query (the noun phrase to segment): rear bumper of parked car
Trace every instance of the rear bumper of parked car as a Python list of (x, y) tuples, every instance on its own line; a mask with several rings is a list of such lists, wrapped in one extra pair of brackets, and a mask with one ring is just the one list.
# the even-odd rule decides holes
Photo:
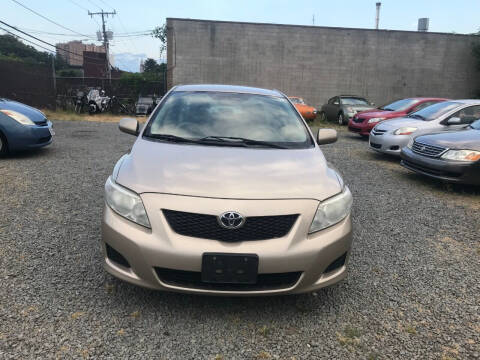
[[(150, 219), (151, 230), (135, 224), (121, 217), (105, 205), (102, 227), (102, 244), (105, 262), (105, 269), (113, 275), (127, 282), (154, 289), (191, 293), (221, 295), (270, 295), (309, 292), (335, 283), (345, 278), (352, 239), (352, 227), (350, 215), (336, 225), (307, 236), (318, 202), (314, 200), (229, 200), (155, 194), (143, 194), (141, 196)], [(252, 216), (269, 216), (275, 214), (299, 214), (290, 230), (285, 236), (272, 239), (235, 242), (228, 242), (181, 235), (173, 231), (161, 208), (205, 214), (219, 214), (229, 209), (234, 209), (247, 217)], [(202, 258), (204, 253), (255, 254), (259, 257), (258, 279), (263, 278), (262, 286), (252, 285), (229, 288), (201, 282)]]
[(409, 135), (394, 135), (391, 133), (384, 133), (379, 135), (375, 135), (374, 132), (371, 132), (369, 138), (369, 145), (372, 150), (379, 152), (396, 156), (400, 156), (401, 149), (408, 144), (410, 137)]
[(50, 144), (53, 140), (52, 133), (52, 124), (49, 120), (45, 125), (36, 125), (28, 126), (17, 124), (13, 130), (14, 131), (10, 131), (7, 135), (8, 146), (10, 151), (18, 151), (39, 148)]
[(471, 184), (476, 185), (480, 185), (480, 161), (473, 163), (468, 163), (456, 161), (450, 161), (437, 158), (432, 158), (416, 154), (410, 148), (404, 147), (401, 152), (401, 165), (410, 170), (427, 176), (449, 182)]

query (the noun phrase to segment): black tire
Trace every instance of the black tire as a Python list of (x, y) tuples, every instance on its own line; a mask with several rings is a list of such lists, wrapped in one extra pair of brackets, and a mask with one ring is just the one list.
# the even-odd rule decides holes
[(6, 154), (8, 151), (8, 143), (6, 137), (2, 134), (4, 133), (0, 132), (0, 156)]
[(326, 113), (323, 111), (322, 110), (319, 114), (319, 120), (323, 122), (326, 122), (327, 120)]
[(98, 108), (96, 104), (92, 103), (90, 103), (89, 106), (88, 110), (90, 115), (92, 115), (96, 113), (97, 111), (98, 113)]
[(343, 114), (344, 113), (339, 113), (337, 119), (339, 125), (345, 125), (345, 118)]

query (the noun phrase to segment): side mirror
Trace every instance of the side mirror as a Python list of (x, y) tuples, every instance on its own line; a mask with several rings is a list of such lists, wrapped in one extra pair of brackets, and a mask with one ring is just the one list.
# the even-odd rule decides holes
[(321, 145), (328, 144), (336, 142), (338, 138), (337, 131), (333, 129), (319, 129), (317, 135), (317, 141), (318, 145)]
[(139, 124), (137, 120), (133, 118), (122, 118), (119, 123), (119, 130), (125, 133), (137, 136), (139, 133)]
[(447, 124), (450, 125), (457, 125), (462, 124), (462, 122), (461, 118), (457, 117), (450, 117), (452, 118), (448, 119)]

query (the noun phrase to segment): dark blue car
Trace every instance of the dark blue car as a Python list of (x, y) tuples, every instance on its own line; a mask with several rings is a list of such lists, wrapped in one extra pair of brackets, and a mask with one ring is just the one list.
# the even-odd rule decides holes
[(0, 154), (8, 152), (12, 152), (37, 148), (51, 144), (54, 133), (52, 128), (52, 124), (41, 111), (21, 103), (6, 99), (0, 98)]

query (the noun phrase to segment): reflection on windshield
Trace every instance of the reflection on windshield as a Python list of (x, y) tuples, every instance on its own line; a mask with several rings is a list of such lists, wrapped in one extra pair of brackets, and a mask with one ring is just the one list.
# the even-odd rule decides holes
[(461, 104), (454, 102), (441, 102), (426, 107), (420, 110), (409, 115), (411, 117), (421, 119), (426, 121), (430, 121), (435, 119), (449, 112), (459, 106)]
[(211, 92), (174, 92), (167, 98), (146, 129), (145, 136), (151, 136), (166, 134), (193, 139), (201, 139), (207, 137), (235, 137), (282, 144), (291, 147), (310, 147), (312, 143), (305, 126), (292, 106), (285, 98), (250, 94), (246, 94)]
[(415, 99), (403, 99), (394, 102), (390, 104), (384, 106), (380, 108), (381, 110), (394, 111), (403, 111), (409, 108), (420, 101), (421, 100)]
[(342, 98), (341, 100), (343, 105), (370, 105), (368, 101), (366, 99), (360, 98)]

